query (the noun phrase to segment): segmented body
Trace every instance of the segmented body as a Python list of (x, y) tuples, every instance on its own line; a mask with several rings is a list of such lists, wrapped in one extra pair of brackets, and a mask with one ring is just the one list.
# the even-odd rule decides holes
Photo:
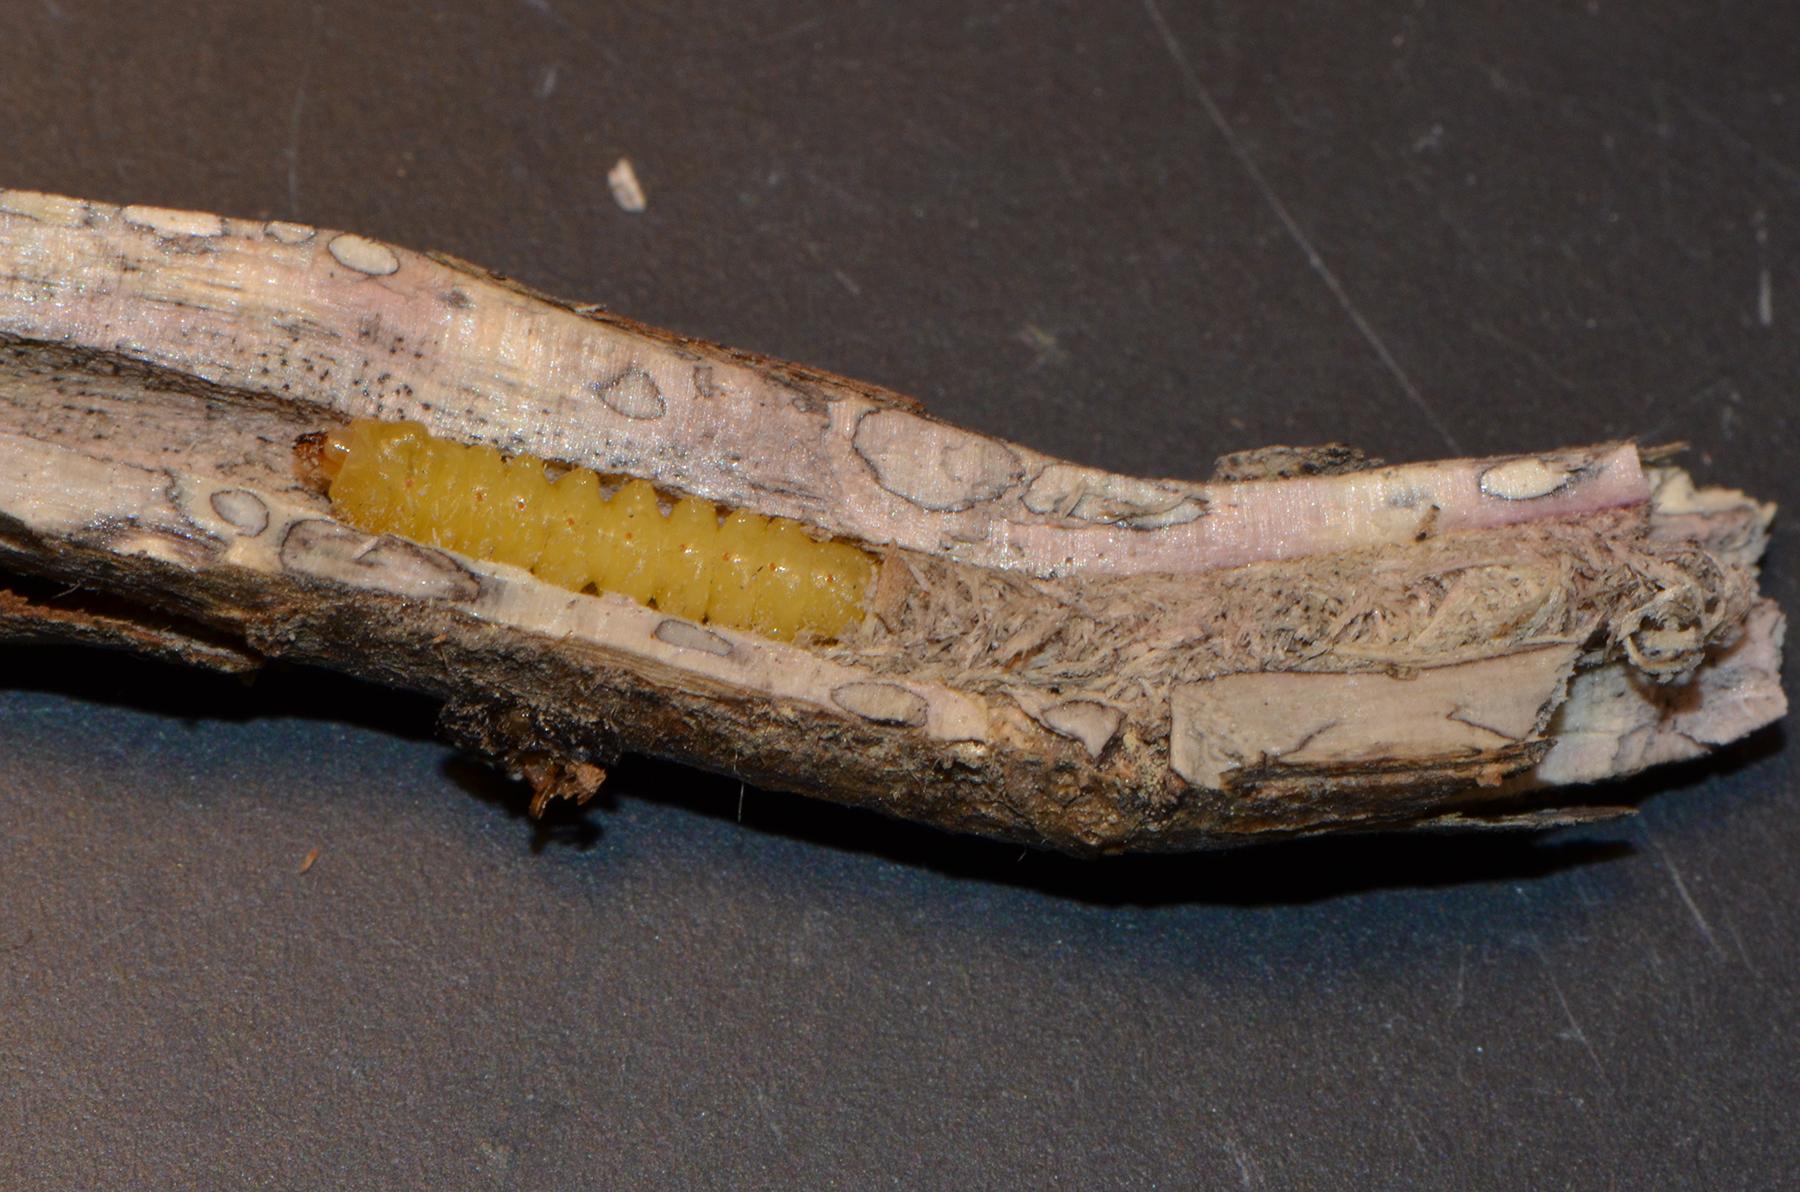
[(327, 438), (322, 459), (338, 517), (366, 531), (391, 533), (472, 556), (525, 568), (544, 581), (575, 591), (612, 591), (682, 617), (750, 630), (781, 640), (838, 638), (857, 626), (876, 562), (850, 543), (815, 540), (794, 520), (719, 509), (693, 496), (664, 501), (649, 483), (634, 478), (612, 487), (589, 469), (570, 469), (553, 478), (543, 460), (435, 439), (419, 423), (360, 420)]

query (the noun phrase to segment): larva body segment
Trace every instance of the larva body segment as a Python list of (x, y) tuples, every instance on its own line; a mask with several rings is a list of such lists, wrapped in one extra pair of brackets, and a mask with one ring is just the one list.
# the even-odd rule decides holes
[(359, 420), (329, 438), (321, 457), (335, 510), (342, 519), (367, 531), (391, 533), (480, 558), (527, 568), (542, 580), (570, 590), (615, 592), (679, 616), (758, 632), (778, 640), (840, 638), (862, 620), (862, 600), (874, 573), (874, 559), (849, 543), (815, 540), (795, 521), (734, 510), (722, 518), (708, 500), (683, 496), (665, 506), (652, 485), (640, 479), (627, 480), (609, 494), (593, 471), (573, 468), (552, 480), (543, 461), (529, 456), (504, 457), (490, 445), (468, 446), (434, 438), (418, 423)]

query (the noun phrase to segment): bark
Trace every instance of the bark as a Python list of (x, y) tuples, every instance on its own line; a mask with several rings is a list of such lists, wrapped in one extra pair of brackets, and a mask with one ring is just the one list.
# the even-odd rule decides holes
[[(1566, 822), (1599, 814), (1589, 793), (1555, 789), (1706, 751), (1781, 716), (1780, 613), (1755, 588), (1771, 507), (1645, 462), (1632, 444), (1387, 467), (1346, 448), (1274, 449), (1224, 459), (1213, 482), (1118, 477), (934, 421), (905, 397), (805, 368), (725, 349), (551, 299), (466, 264), (314, 228), (0, 191), (0, 573), (22, 578), (0, 601), (0, 637), (88, 641), (236, 671), (275, 657), (318, 663), (442, 698), (444, 731), (552, 795), (589, 796), (619, 750), (638, 750), (943, 826), (1073, 850), (1179, 849), (1338, 829)], [(517, 569), (355, 529), (334, 519), (298, 445), (355, 417), (421, 420), (435, 435), (651, 481), (663, 491), (790, 518), (863, 545), (882, 559), (861, 630), (829, 645), (787, 644), (659, 613), (614, 595), (571, 595)]]

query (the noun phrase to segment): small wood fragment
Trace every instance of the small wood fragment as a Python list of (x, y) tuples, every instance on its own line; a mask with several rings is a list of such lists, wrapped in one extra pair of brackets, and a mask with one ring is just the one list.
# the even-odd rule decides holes
[(647, 207), (647, 198), (630, 158), (621, 157), (608, 173), (607, 181), (615, 201), (622, 210), (634, 214), (643, 212)]

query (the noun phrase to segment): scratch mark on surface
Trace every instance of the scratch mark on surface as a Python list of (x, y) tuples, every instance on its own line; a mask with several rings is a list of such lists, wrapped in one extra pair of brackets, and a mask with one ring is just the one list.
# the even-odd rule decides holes
[(1564, 390), (1572, 392), (1576, 389), (1575, 383), (1551, 366), (1543, 356), (1527, 345), (1506, 335), (1485, 321), (1476, 319), (1468, 324), (1470, 329), (1500, 346), (1517, 354), (1526, 361), (1538, 372)]
[(559, 65), (553, 62), (543, 72), (534, 90), (535, 97), (541, 100), (548, 99), (554, 92), (558, 83)]
[(1579, 1042), (1587, 1053), (1608, 1092), (1612, 1092), (1612, 1086), (1600, 1057), (1575, 1015), (1541, 942), (1536, 935), (1527, 937), (1538, 956), (1554, 993), (1569, 1025), (1567, 1037)]
[(850, 210), (862, 216), (872, 216), (877, 214), (876, 209), (837, 181), (810, 168), (803, 167), (799, 172), (812, 183), (838, 199)]
[(116, 940), (124, 937), (133, 932), (146, 921), (147, 917), (140, 915), (109, 931), (91, 946), (91, 950), (96, 952), (106, 947)]
[(770, 1107), (768, 1095), (760, 1084), (753, 1084), (758, 1109), (770, 1131), (778, 1144), (785, 1144), (784, 1135), (776, 1116)]
[(1293, 215), (1274, 190), (1200, 78), (1160, 10), (1158, 0), (1143, 0), (1144, 8), (1176, 66), (1191, 97), (1198, 103), (1258, 192), (1363, 339), (1394, 378), (1407, 399), (1453, 453), (1462, 454), (1460, 444), (1392, 354), (1371, 323), (1363, 315)]
[(1026, 322), (1013, 338), (1031, 350), (1034, 359), (1030, 367), (1034, 370), (1064, 363), (1068, 358), (1068, 352), (1060, 344), (1058, 337), (1051, 331), (1035, 323)]
[(288, 142), (286, 148), (288, 214), (296, 217), (300, 212), (299, 169), (300, 136), (307, 89), (306, 69), (304, 65), (290, 113)]
[(1800, 170), (1751, 142), (1729, 126), (1725, 121), (1697, 102), (1689, 99), (1684, 104), (1694, 117), (1723, 136), (1726, 140), (1793, 185), (1800, 186)]
[(1762, 972), (1759, 966), (1753, 961), (1735, 924), (1728, 917), (1723, 919), (1724, 926), (1733, 939), (1737, 951), (1745, 966), (1758, 981), (1762, 980)]
[(1399, 1118), (1412, 1141), (1418, 1155), (1422, 1158), (1429, 1158), (1429, 1152), (1423, 1139), (1403, 1105), (1399, 1108)]
[(759, 44), (768, 44), (796, 37), (820, 26), (825, 18), (818, 16), (814, 16), (799, 21), (774, 32), (755, 39)]
[(1261, 1174), (1252, 1156), (1236, 1138), (1227, 1135), (1220, 1144), (1236, 1165), (1243, 1188), (1250, 1192), (1262, 1184)]
[(1714, 932), (1689, 890), (1680, 872), (1667, 852), (1651, 834), (1648, 825), (1639, 818), (1638, 826), (1646, 841), (1655, 852), (1669, 876), (1676, 891), (1690, 913), (1700, 933), (1715, 953), (1722, 956), (1723, 952)]
[(1666, 432), (1669, 426), (1682, 424), (1693, 410), (1710, 406), (1720, 410), (1722, 423), (1732, 412), (1731, 407), (1741, 403), (1741, 396), (1730, 377), (1721, 377), (1699, 388), (1678, 403), (1669, 407), (1663, 416), (1652, 427), (1638, 431), (1639, 440), (1652, 441)]
[(289, 218), (300, 218), (300, 144), (314, 46), (318, 39), (323, 11), (315, 5), (312, 36), (308, 41), (299, 67), (294, 98), (290, 109), (288, 137), (285, 149), (286, 165), (286, 184)]
[(1660, 197), (1660, 205), (1664, 234), (1674, 240), (1673, 183), (1669, 147), (1674, 138), (1674, 129), (1664, 84), (1657, 82), (1651, 90), (1657, 118), (1653, 126), (1655, 144), (1655, 167)]
[(1758, 207), (1752, 218), (1759, 265), (1759, 279), (1757, 303), (1758, 322), (1765, 328), (1772, 326), (1774, 320), (1772, 278), (1767, 256), (1768, 231), (1766, 210)]

